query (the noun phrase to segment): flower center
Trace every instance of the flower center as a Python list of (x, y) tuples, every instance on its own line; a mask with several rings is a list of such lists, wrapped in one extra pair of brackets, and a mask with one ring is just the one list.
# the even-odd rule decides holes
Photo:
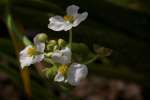
[(66, 75), (65, 74), (68, 68), (67, 65), (61, 65), (58, 70), (58, 73), (59, 71), (62, 75)]
[(73, 22), (74, 18), (75, 17), (67, 15), (65, 16), (64, 17), (65, 22), (66, 21)]
[(31, 47), (29, 49), (28, 47), (27, 54), (30, 56), (36, 55), (37, 52), (36, 49), (37, 48)]

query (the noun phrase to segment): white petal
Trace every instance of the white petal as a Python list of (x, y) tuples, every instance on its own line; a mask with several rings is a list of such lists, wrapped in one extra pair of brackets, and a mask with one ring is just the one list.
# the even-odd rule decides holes
[(73, 23), (73, 27), (76, 27), (77, 26), (83, 21), (87, 18), (88, 14), (89, 13), (85, 12), (81, 14), (79, 14), (77, 15)]
[(32, 64), (42, 61), (44, 58), (44, 54), (39, 54), (41, 55), (36, 55), (33, 59)]
[(34, 47), (31, 45), (29, 45), (26, 47), (21, 51), (20, 52), (20, 56), (27, 56), (28, 54), (28, 49)]
[(59, 16), (55, 16), (50, 18), (49, 17), (49, 21), (55, 23), (60, 23), (64, 22), (64, 21), (63, 17)]
[(57, 51), (53, 53), (52, 54), (52, 58), (54, 61), (59, 63), (62, 56), (63, 55), (59, 52), (61, 51)]
[(62, 64), (69, 64), (71, 61), (71, 52), (70, 48), (66, 47), (67, 48), (54, 52), (52, 55), (52, 59), (56, 62)]
[(34, 47), (30, 45), (28, 46), (20, 52), (19, 58), (22, 69), (23, 68), (27, 66), (31, 66), (30, 65), (35, 63), (38, 62), (42, 61), (44, 59), (44, 55), (42, 54), (33, 56), (29, 56), (28, 53), (28, 49)]
[(72, 16), (76, 16), (78, 13), (79, 7), (75, 5), (70, 5), (72, 6), (68, 6), (67, 9), (67, 15)]
[(20, 63), (22, 68), (23, 68), (32, 64), (32, 60), (33, 58), (28, 56), (28, 49), (34, 47), (30, 45), (26, 47), (21, 51), (20, 50), (19, 59)]
[(71, 51), (70, 52), (70, 48), (67, 47), (61, 50), (60, 51), (66, 55), (69, 55)]
[(79, 85), (80, 81), (86, 77), (88, 73), (88, 69), (86, 65), (82, 64), (74, 63), (71, 65), (70, 66), (68, 70), (67, 77), (67, 79), (69, 84), (74, 85)]
[(21, 68), (23, 69), (23, 68), (31, 65), (33, 60), (33, 57), (29, 57), (21, 56), (20, 59)]
[(37, 51), (43, 53), (45, 48), (45, 43), (40, 42), (40, 43), (35, 44), (36, 46)]
[(57, 52), (52, 54), (52, 59), (56, 62), (62, 64), (68, 64), (68, 62), (69, 62), (67, 57), (65, 56), (60, 52)]
[(58, 72), (55, 77), (54, 80), (54, 81), (59, 82), (65, 81), (64, 80), (64, 76)]
[(73, 27), (72, 23), (69, 22), (68, 24), (66, 21), (66, 24), (64, 28), (64, 31), (68, 31), (69, 30)]
[(67, 47), (66, 48), (61, 50), (60, 52), (63, 54), (62, 59), (62, 64), (67, 64), (71, 63), (71, 54), (72, 56), (71, 49)]
[(56, 31), (60, 31), (64, 30), (64, 29), (66, 26), (66, 24), (63, 18), (64, 17), (59, 16), (56, 16), (52, 17), (49, 19), (50, 23), (48, 24), (48, 28), (53, 30)]
[(37, 40), (37, 36), (36, 35), (33, 39), (35, 45), (36, 44), (40, 41)]
[(36, 47), (37, 51), (42, 53), (43, 52), (44, 52), (45, 47), (45, 43), (44, 42), (40, 42), (38, 41), (36, 35), (33, 40)]

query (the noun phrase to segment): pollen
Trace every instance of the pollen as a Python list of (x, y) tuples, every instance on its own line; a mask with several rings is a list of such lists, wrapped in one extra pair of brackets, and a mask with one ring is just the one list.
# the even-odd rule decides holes
[(28, 47), (27, 54), (30, 56), (36, 55), (37, 52), (36, 49), (37, 48), (31, 47), (29, 49)]
[(71, 22), (75, 19), (73, 18), (75, 17), (66, 15), (65, 17), (64, 15), (64, 20), (67, 21)]
[(58, 70), (58, 72), (59, 72), (63, 75), (65, 75), (66, 71), (67, 71), (68, 67), (67, 65), (61, 65)]

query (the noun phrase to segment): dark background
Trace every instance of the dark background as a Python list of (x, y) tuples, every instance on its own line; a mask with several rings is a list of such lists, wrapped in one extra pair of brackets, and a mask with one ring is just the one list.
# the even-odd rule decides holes
[[(19, 95), (21, 94), (20, 91), (23, 91), (20, 78), (19, 75), (18, 61), (16, 57), (16, 53), (24, 46), (21, 43), (21, 37), (24, 33), (31, 41), (34, 35), (40, 32), (44, 32), (48, 34), (50, 38), (65, 38), (66, 41), (68, 37), (67, 32), (55, 32), (47, 28), (48, 22), (49, 17), (55, 15), (65, 15), (65, 10), (68, 5), (75, 4), (81, 7), (80, 11), (88, 11), (89, 15), (86, 21), (85, 21), (78, 27), (73, 29), (73, 42), (82, 42), (86, 44), (92, 52), (94, 43), (95, 44), (109, 48), (113, 50), (112, 55), (106, 58), (112, 63), (110, 65), (104, 64), (100, 61), (96, 61), (95, 63), (89, 65), (89, 77), (93, 75), (97, 77), (101, 77), (105, 78), (109, 80), (121, 80), (128, 83), (132, 82), (141, 86), (143, 90), (142, 94), (145, 100), (149, 100), (150, 78), (149, 79), (150, 71), (150, 59), (149, 61), (150, 53), (150, 1), (146, 0), (19, 0), (1, 0), (0, 3), (0, 60), (0, 72), (5, 72), (5, 73), (13, 82), (19, 90)], [(36, 81), (30, 86), (37, 84), (38, 86), (40, 80), (44, 80), (40, 76), (36, 76), (37, 72), (35, 71), (33, 75), (30, 76)], [(12, 18), (12, 22), (7, 20), (9, 14)], [(18, 43), (14, 49), (14, 40)], [(55, 92), (55, 83), (49, 88), (53, 87)], [(45, 87), (38, 87), (43, 89), (48, 85), (44, 85)], [(19, 78), (15, 79), (15, 74)], [(45, 95), (49, 95), (44, 93), (42, 94), (47, 98)], [(38, 92), (32, 95), (38, 95)], [(14, 75), (14, 77), (10, 76), (10, 75)], [(47, 84), (44, 81), (43, 84)], [(34, 88), (33, 91), (37, 91)]]

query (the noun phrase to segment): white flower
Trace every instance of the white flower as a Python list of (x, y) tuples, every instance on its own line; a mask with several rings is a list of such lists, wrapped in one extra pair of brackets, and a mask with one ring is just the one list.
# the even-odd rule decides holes
[(83, 21), (87, 18), (88, 14), (87, 12), (79, 13), (78, 14), (79, 7), (75, 5), (70, 5), (72, 6), (67, 7), (66, 11), (67, 13), (67, 15), (63, 17), (59, 16), (56, 16), (49, 18), (50, 23), (48, 24), (48, 28), (53, 30), (56, 31), (63, 31), (61, 30), (67, 31), (71, 29), (72, 27), (76, 27), (77, 26)]
[(86, 78), (87, 74), (88, 74), (88, 70), (87, 66), (83, 64), (73, 63), (73, 65), (72, 63), (68, 69), (67, 78), (68, 83), (75, 86), (78, 85), (79, 85), (80, 81), (85, 78)]
[(52, 54), (52, 60), (53, 60), (58, 63), (63, 64), (67, 64), (71, 63), (71, 52), (70, 48), (67, 47), (61, 50), (58, 50), (53, 53)]
[(80, 83), (82, 79), (86, 78), (87, 74), (88, 74), (88, 70), (87, 66), (83, 64), (82, 64), (75, 63), (71, 64), (69, 68), (65, 65), (64, 65), (60, 67), (59, 68), (56, 75), (54, 79), (54, 81), (59, 82), (67, 82), (72, 85), (75, 86), (80, 84), (78, 83)]
[(20, 57), (19, 61), (20, 59), (21, 68), (23, 68), (27, 66), (31, 66), (30, 65), (35, 63), (38, 62), (42, 61), (44, 58), (44, 54), (43, 54), (45, 47), (45, 43), (41, 43), (37, 41), (36, 42), (36, 38), (34, 38), (34, 42), (35, 46), (30, 45), (26, 47), (25, 46), (25, 50), (24, 48), (20, 53)]

